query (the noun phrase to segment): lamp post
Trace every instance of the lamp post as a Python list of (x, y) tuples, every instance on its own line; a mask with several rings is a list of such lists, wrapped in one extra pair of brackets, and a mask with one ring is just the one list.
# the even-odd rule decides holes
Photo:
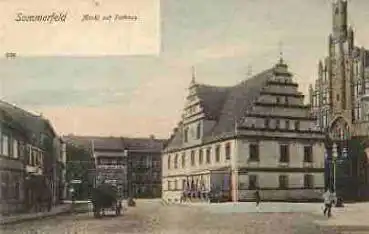
[(336, 167), (338, 154), (337, 151), (337, 145), (335, 142), (333, 145), (332, 152), (332, 156), (333, 172), (333, 189), (336, 194)]
[(122, 170), (126, 170), (122, 173), (125, 173), (126, 174), (122, 177), (125, 178), (126, 184), (128, 191), (127, 190), (128, 194), (127, 194), (130, 198), (131, 196), (131, 181), (128, 181), (128, 162), (129, 164), (128, 155), (128, 150), (125, 148), (123, 152), (123, 156), (126, 163), (125, 162), (126, 168)]

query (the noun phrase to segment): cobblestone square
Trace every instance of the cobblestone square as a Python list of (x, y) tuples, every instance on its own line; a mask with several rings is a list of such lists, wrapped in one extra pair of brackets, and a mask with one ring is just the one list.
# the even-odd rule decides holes
[[(344, 232), (333, 227), (323, 227), (316, 224), (316, 220), (324, 221), (326, 218), (319, 214), (319, 204), (297, 204), (287, 205), (282, 203), (278, 204), (262, 204), (261, 212), (255, 212), (255, 208), (252, 203), (226, 204), (188, 204), (178, 205), (174, 204), (170, 205), (162, 203), (160, 200), (137, 200), (137, 207), (129, 207), (121, 217), (108, 216), (101, 219), (94, 219), (91, 213), (87, 213), (71, 215), (65, 215), (12, 225), (3, 226), (2, 234), (21, 233), (31, 233), (42, 234), (46, 233), (59, 234), (71, 233), (75, 234), (94, 233), (98, 234), (105, 233), (169, 233), (245, 233), (249, 234), (258, 233), (276, 233), (280, 234), (289, 233), (309, 233), (313, 234), (322, 233), (366, 233), (364, 232)], [(281, 211), (284, 207), (285, 211)]]

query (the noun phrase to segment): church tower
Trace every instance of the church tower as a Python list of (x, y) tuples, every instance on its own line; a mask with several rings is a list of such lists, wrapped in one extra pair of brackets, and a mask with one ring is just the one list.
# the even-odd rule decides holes
[(353, 42), (352, 44), (353, 37), (349, 36), (347, 22), (347, 1), (343, 0), (337, 0), (332, 5), (332, 33), (329, 38), (329, 60), (331, 72), (330, 71), (331, 94), (332, 107), (333, 115), (341, 115), (351, 122), (352, 115), (351, 110), (352, 106), (351, 87), (351, 56), (353, 48)]

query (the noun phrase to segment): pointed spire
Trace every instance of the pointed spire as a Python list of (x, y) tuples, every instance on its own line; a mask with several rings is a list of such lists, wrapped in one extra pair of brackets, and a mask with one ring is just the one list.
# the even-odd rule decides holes
[(191, 67), (192, 71), (192, 78), (191, 83), (195, 83), (196, 76), (195, 71), (195, 67), (193, 66)]
[(279, 43), (279, 55), (280, 59), (279, 57), (279, 63), (282, 64), (284, 63), (283, 56), (283, 44), (281, 40)]

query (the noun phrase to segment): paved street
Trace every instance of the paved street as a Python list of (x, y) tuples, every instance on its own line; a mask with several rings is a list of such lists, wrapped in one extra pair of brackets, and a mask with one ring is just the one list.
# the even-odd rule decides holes
[[(213, 204), (209, 206), (203, 205), (163, 205), (160, 200), (148, 201), (150, 200), (138, 200), (136, 208), (130, 208), (122, 217), (106, 217), (100, 220), (92, 218), (92, 214), (78, 214), (70, 216), (61, 216), (7, 226), (3, 227), (2, 233), (6, 234), (15, 233), (42, 233), (63, 234), (67, 233), (78, 234), (89, 233), (93, 234), (110, 233), (220, 233), (271, 233), (275, 234), (292, 233), (297, 233), (301, 234), (308, 233), (314, 234), (321, 233), (343, 233), (334, 230), (334, 228), (320, 228), (313, 223), (318, 219), (325, 220), (323, 216), (313, 213), (311, 209), (318, 208), (318, 204), (311, 206), (305, 204), (301, 206), (295, 204), (287, 211), (280, 213), (276, 213), (278, 205), (271, 205), (270, 212), (267, 212), (268, 208), (268, 204), (264, 204), (259, 213), (251, 210), (251, 203), (238, 205), (230, 204)], [(250, 210), (241, 212), (242, 207), (250, 206)], [(300, 207), (295, 212), (293, 207)], [(239, 211), (230, 212), (233, 208)], [(286, 207), (283, 204), (279, 207)]]

